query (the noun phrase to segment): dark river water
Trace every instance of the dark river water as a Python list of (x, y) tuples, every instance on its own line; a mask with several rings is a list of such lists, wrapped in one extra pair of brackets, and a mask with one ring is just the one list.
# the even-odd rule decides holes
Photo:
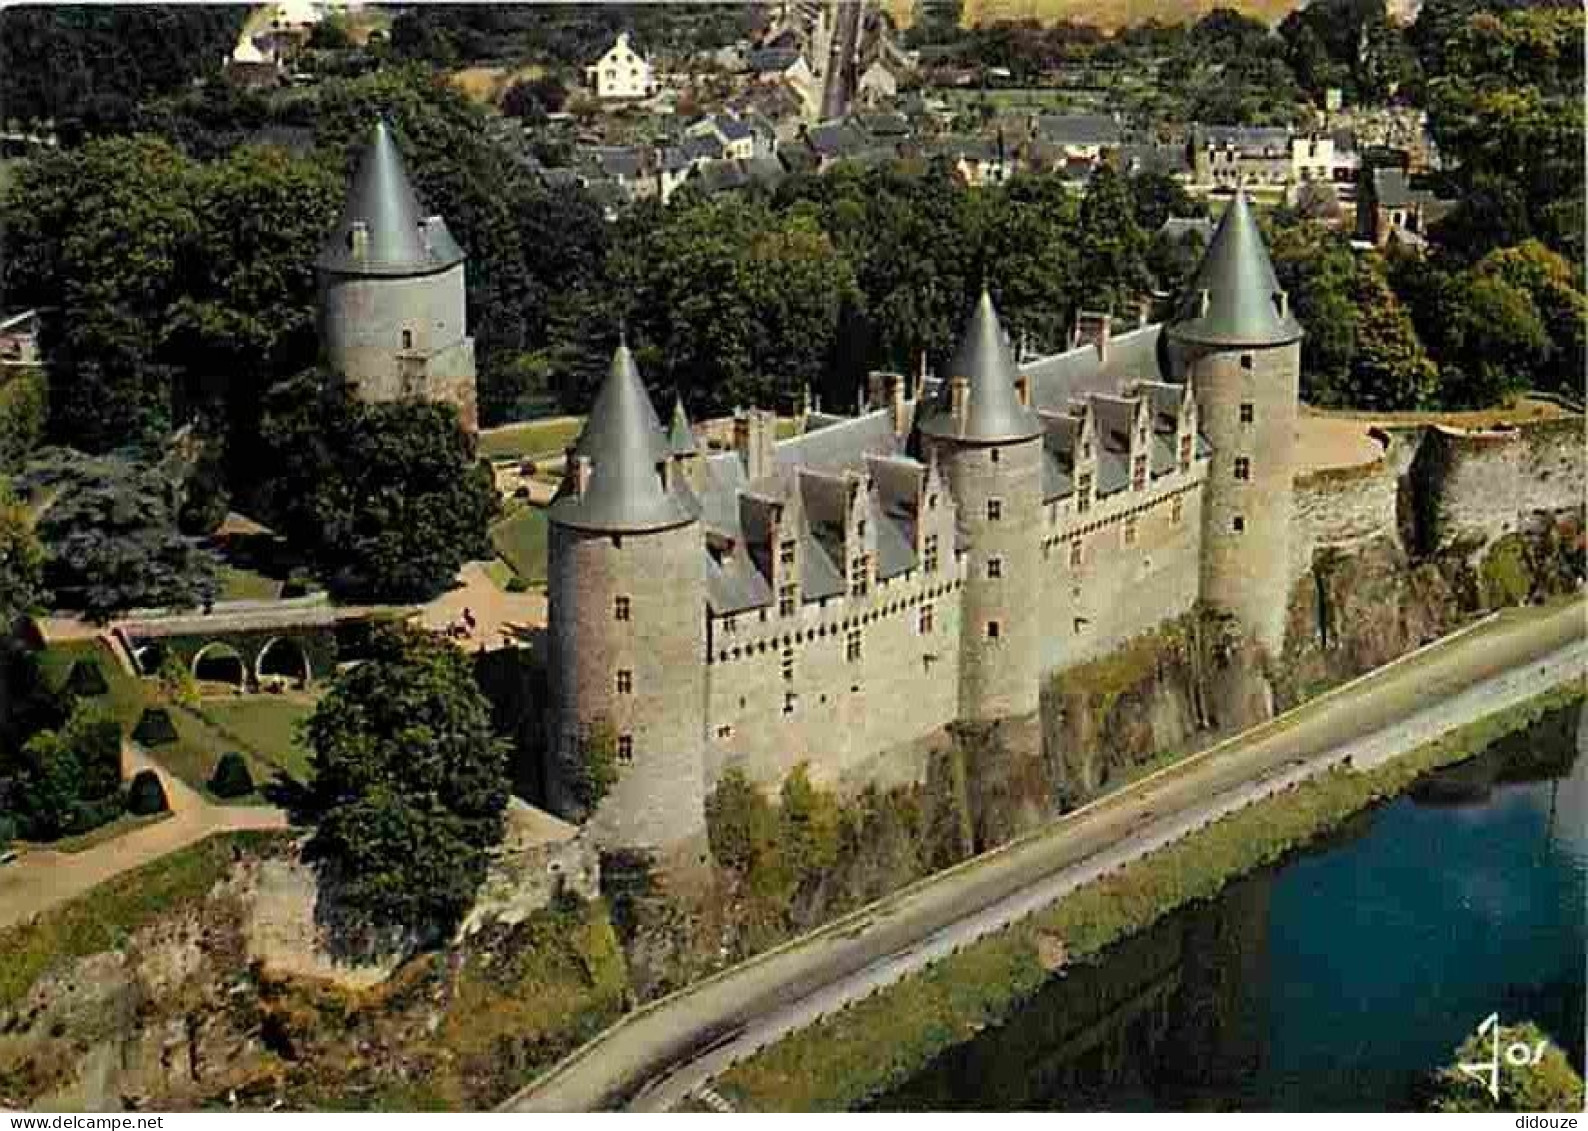
[(1392, 1110), (1419, 1107), (1427, 1072), (1450, 1061), (1454, 1047), (1492, 1011), (1506, 1024), (1530, 1018), (1546, 1030), (1581, 1072), (1585, 1018), (1585, 872), (1588, 868), (1588, 757), (1580, 756), (1579, 710), (1571, 707), (1497, 743), (1472, 762), (1428, 776), (1404, 797), (1356, 817), (1331, 837), (1280, 865), (1235, 882), (1215, 901), (1186, 909), (1053, 980), (1018, 1016), (943, 1055), (916, 1078), (871, 1106), (884, 1110)]

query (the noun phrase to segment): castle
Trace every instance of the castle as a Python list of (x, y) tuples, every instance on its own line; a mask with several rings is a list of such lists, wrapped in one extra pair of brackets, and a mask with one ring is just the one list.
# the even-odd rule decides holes
[[(801, 761), (826, 780), (865, 778), (888, 751), (932, 737), (950, 724), (1032, 718), (1045, 675), (1097, 658), (1203, 602), (1234, 615), (1273, 656), (1282, 647), (1289, 583), (1301, 335), (1245, 197), (1237, 193), (1171, 319), (1118, 330), (1107, 316), (1086, 317), (1067, 351), (1044, 357), (1016, 357), (984, 290), (951, 361), (937, 377), (873, 374), (870, 403), (855, 417), (807, 413), (801, 435), (779, 441), (771, 412), (736, 413), (732, 451), (703, 452), (680, 403), (662, 426), (626, 345), (619, 346), (549, 510), (548, 776), (552, 807), (577, 813), (576, 770), (598, 733), (614, 742), (619, 777), (589, 819), (602, 845), (667, 850), (702, 830), (706, 794), (730, 765), (772, 786)], [(473, 352), (463, 324), (463, 255), (439, 218), (423, 218), (388, 132), (380, 127), (361, 163), (344, 215), (320, 259), (326, 354), (368, 398), (423, 395), (452, 400), (473, 423)]]

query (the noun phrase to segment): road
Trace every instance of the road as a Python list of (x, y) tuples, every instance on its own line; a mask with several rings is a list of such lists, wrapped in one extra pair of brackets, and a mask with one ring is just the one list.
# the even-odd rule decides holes
[(835, 22), (830, 52), (825, 69), (820, 120), (825, 122), (838, 121), (847, 115), (855, 81), (855, 57), (863, 20), (864, 6), (862, 0), (833, 0), (830, 6)]
[(62, 904), (123, 873), (221, 832), (287, 829), (286, 814), (274, 806), (217, 806), (157, 764), (131, 743), (124, 747), (127, 779), (144, 769), (152, 769), (160, 776), (172, 813), (169, 818), (138, 828), (78, 852), (60, 852), (43, 849), (28, 850), (18, 861), (0, 867), (0, 929)]
[(1228, 813), (1341, 763), (1371, 766), (1466, 722), (1510, 705), (1588, 670), (1584, 603), (1580, 598), (1561, 606), (1508, 611), (1104, 798), (996, 851), (983, 855), (629, 1015), (503, 1106), (518, 1111), (591, 1110), (617, 1106), (666, 1111), (731, 1064), (784, 1035), (1058, 899), (1063, 894)]

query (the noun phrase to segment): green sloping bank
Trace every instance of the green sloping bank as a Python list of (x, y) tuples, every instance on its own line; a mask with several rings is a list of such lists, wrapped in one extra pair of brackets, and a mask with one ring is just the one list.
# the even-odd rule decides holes
[(778, 1042), (727, 1071), (715, 1082), (717, 1090), (742, 1110), (785, 1111), (847, 1110), (911, 1078), (941, 1052), (1010, 1017), (1050, 976), (1038, 958), (1038, 940), (1044, 936), (1062, 941), (1071, 960), (1095, 953), (1184, 904), (1213, 897), (1232, 879), (1281, 858), (1374, 802), (1396, 796), (1426, 771), (1468, 759), (1503, 735), (1527, 727), (1548, 711), (1583, 699), (1581, 683), (1571, 683), (1460, 728), (1368, 773), (1338, 769), (1286, 792), (1282, 797), (1244, 809), (1069, 895), (1052, 907)]
[(76, 898), (35, 918), (0, 931), (0, 1012), (16, 1004), (41, 976), (71, 960), (121, 947), (135, 931), (172, 910), (199, 903), (230, 872), (238, 853), (266, 854), (288, 844), (291, 832), (242, 832), (218, 834), (127, 872), (93, 889), (87, 897)]

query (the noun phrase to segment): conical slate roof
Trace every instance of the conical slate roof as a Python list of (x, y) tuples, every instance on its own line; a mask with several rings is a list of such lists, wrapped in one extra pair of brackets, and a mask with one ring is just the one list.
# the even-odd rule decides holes
[[(426, 224), (426, 214), (417, 197), (389, 127), (382, 121), (376, 125), (360, 161), (339, 219), (324, 245), (316, 262), (322, 270), (354, 275), (399, 276), (433, 273), (463, 262), (465, 255), (439, 217)], [(354, 249), (353, 226), (361, 221), (368, 232), (366, 251), (361, 255)]]
[(1239, 189), (1213, 236), (1194, 277), (1184, 293), (1168, 332), (1175, 338), (1213, 346), (1271, 346), (1294, 342), (1304, 333), (1284, 300), (1263, 239), (1244, 192)]
[(672, 415), (668, 433), (668, 442), (671, 453), (677, 457), (698, 454), (698, 447), (681, 397), (675, 397)]
[(640, 532), (663, 529), (694, 520), (696, 510), (686, 496), (664, 488), (660, 467), (669, 459), (670, 447), (649, 399), (627, 345), (620, 345), (573, 453), (591, 460), (590, 478), (583, 493), (576, 493), (566, 484), (547, 512), (551, 521), (581, 529), (614, 532)]
[[(989, 293), (984, 289), (972, 314), (961, 342), (946, 372), (942, 396), (921, 424), (921, 431), (928, 435), (985, 442), (1025, 440), (1042, 434), (1042, 425), (1034, 413), (1021, 403), (1015, 386), (1017, 368)], [(963, 419), (952, 415), (952, 379), (958, 375), (968, 379), (967, 401)]]

